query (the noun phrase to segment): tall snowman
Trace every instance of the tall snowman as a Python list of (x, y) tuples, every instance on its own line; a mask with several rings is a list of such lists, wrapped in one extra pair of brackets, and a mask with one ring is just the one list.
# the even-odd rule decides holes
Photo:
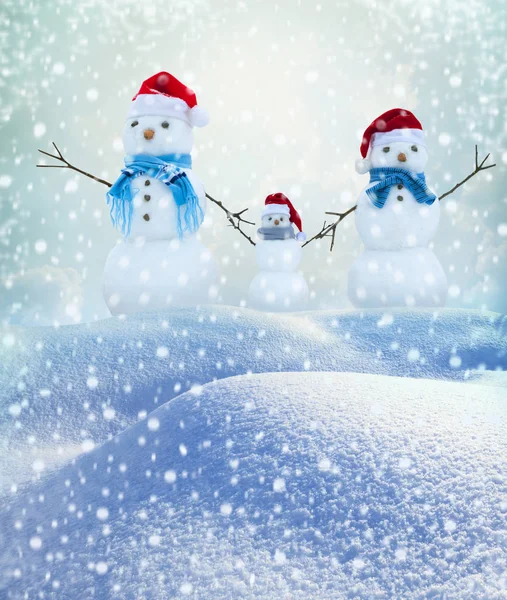
[(436, 196), (426, 185), (424, 170), (428, 157), (421, 123), (410, 111), (397, 108), (388, 111), (373, 121), (364, 133), (361, 148), (362, 159), (357, 160), (356, 169), (361, 174), (369, 172), (371, 181), (360, 194), (355, 213), (355, 223), (365, 249), (352, 266), (348, 278), (348, 293), (350, 301), (357, 307), (391, 307), (418, 306), (435, 307), (444, 305), (447, 293), (447, 283), (445, 274), (437, 258), (429, 246), (437, 231), (440, 215), (440, 204)]
[(171, 306), (186, 306), (211, 302), (216, 294), (217, 269), (211, 254), (198, 239), (196, 234), (204, 218), (206, 201), (203, 185), (192, 170), (191, 152), (193, 145), (193, 127), (207, 125), (207, 114), (198, 106), (194, 92), (169, 73), (161, 72), (144, 81), (137, 95), (133, 98), (123, 131), (123, 142), (126, 155), (124, 169), (107, 194), (112, 222), (124, 234), (124, 240), (111, 250), (105, 264), (103, 283), (104, 298), (112, 314), (164, 309)]
[[(277, 312), (302, 310), (307, 306), (309, 292), (307, 284), (303, 276), (298, 270), (302, 254), (301, 243), (306, 239), (306, 235), (302, 232), (302, 224), (300, 216), (288, 198), (283, 193), (277, 193), (268, 196), (265, 201), (265, 206), (263, 210), (261, 227), (257, 232), (259, 240), (256, 246), (256, 260), (260, 271), (250, 283), (248, 298), (249, 306), (259, 310)], [(294, 225), (299, 232), (294, 231)]]

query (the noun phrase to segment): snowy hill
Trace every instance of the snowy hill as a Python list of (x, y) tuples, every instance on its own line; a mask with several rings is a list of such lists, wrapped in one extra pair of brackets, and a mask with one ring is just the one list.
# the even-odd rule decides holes
[(199, 309), (173, 310), (163, 314), (145, 314), (123, 319), (113, 318), (92, 324), (54, 328), (5, 328), (0, 352), (1, 422), (0, 492), (7, 486), (18, 485), (31, 476), (67, 461), (118, 433), (161, 404), (194, 386), (236, 375), (282, 371), (319, 371), (352, 372), (457, 380), (474, 376), (472, 370), (489, 371), (507, 368), (507, 320), (497, 314), (458, 310), (378, 312), (332, 311), (272, 316), (239, 308), (210, 306)]
[(1, 515), (0, 597), (89, 598), (274, 598), (443, 598), (504, 598), (507, 581), (501, 550), (505, 542), (505, 500), (507, 321), (500, 315), (459, 310), (376, 312), (325, 311), (273, 316), (244, 309), (209, 306), (59, 328), (4, 328), (0, 353)]
[(505, 567), (507, 466), (500, 458), (507, 452), (507, 408), (504, 388), (457, 383), (368, 375), (324, 373), (281, 373), (236, 377), (204, 386), (166, 403), (131, 428), (27, 491), (13, 496), (0, 526), (4, 543), (1, 585), (8, 598), (35, 597), (38, 591), (45, 598), (294, 598), (504, 598), (507, 582)]

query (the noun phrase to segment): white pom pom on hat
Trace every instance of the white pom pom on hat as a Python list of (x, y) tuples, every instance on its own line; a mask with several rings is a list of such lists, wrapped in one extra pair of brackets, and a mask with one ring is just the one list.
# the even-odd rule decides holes
[(201, 107), (196, 105), (189, 111), (189, 120), (191, 125), (195, 127), (203, 127), (209, 123), (209, 117), (208, 113), (205, 109)]
[(371, 162), (369, 159), (365, 158), (366, 159), (357, 159), (355, 162), (355, 169), (358, 174), (364, 174), (370, 171), (371, 167), (372, 167)]

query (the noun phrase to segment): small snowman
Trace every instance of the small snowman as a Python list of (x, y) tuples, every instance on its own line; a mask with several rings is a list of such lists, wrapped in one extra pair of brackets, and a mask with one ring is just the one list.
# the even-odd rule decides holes
[(107, 194), (112, 222), (124, 235), (124, 240), (111, 250), (106, 261), (103, 280), (104, 298), (112, 314), (126, 314), (149, 310), (159, 310), (172, 306), (186, 306), (211, 302), (216, 293), (217, 269), (211, 254), (198, 239), (196, 235), (205, 215), (206, 201), (203, 185), (193, 172), (190, 153), (193, 146), (193, 127), (207, 125), (207, 114), (198, 106), (194, 92), (167, 72), (161, 72), (144, 81), (139, 91), (133, 99), (123, 132), (123, 141), (126, 154), (125, 168)]
[(445, 274), (437, 258), (429, 246), (437, 231), (440, 215), (440, 204), (436, 196), (426, 185), (424, 170), (428, 158), (422, 125), (410, 111), (397, 108), (385, 113), (373, 121), (364, 133), (361, 148), (362, 159), (356, 163), (356, 170), (361, 174), (369, 172), (371, 181), (360, 194), (355, 213), (356, 227), (366, 249), (351, 266), (348, 279), (348, 293), (350, 301), (357, 307), (444, 306), (447, 293), (447, 283)]
[[(283, 193), (276, 193), (268, 196), (265, 201), (261, 226), (257, 232), (259, 240), (256, 246), (256, 256), (257, 264), (260, 270), (251, 283), (249, 289), (249, 305), (259, 310), (277, 312), (302, 310), (307, 306), (309, 292), (307, 284), (303, 276), (298, 270), (302, 255), (301, 242), (305, 241), (306, 236), (302, 231), (302, 224), (300, 216), (288, 198)], [(296, 234), (294, 226), (299, 230)]]

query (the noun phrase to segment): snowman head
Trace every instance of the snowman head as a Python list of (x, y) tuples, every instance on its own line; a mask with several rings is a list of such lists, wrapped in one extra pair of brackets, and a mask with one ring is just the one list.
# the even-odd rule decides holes
[(265, 228), (287, 227), (291, 225), (288, 213), (274, 212), (276, 213), (268, 214), (262, 217), (262, 227)]
[(391, 142), (388, 141), (372, 147), (370, 152), (369, 159), (372, 168), (392, 167), (401, 168), (414, 173), (423, 173), (428, 159), (427, 151), (425, 145), (420, 143), (413, 143), (410, 141), (395, 141)]
[(180, 154), (190, 153), (193, 145), (192, 127), (204, 127), (208, 122), (208, 115), (197, 103), (195, 93), (168, 72), (159, 72), (143, 82), (139, 91), (133, 99), (130, 108), (128, 117), (123, 130), (123, 139), (125, 150), (128, 155), (143, 154), (158, 156), (175, 153)]
[(161, 115), (142, 115), (127, 119), (123, 131), (123, 142), (126, 155), (146, 154), (152, 156), (160, 156), (173, 153), (186, 154), (191, 152), (193, 145), (193, 136), (192, 127), (182, 119)]
[(356, 161), (356, 171), (362, 174), (367, 172), (372, 168), (399, 168), (416, 173), (423, 173), (428, 159), (422, 125), (412, 113), (405, 109), (396, 108), (383, 113), (368, 126), (363, 135), (360, 150), (363, 158)]
[(286, 228), (292, 226), (298, 229), (295, 235), (296, 241), (306, 241), (306, 235), (302, 230), (302, 222), (299, 214), (289, 199), (282, 193), (278, 192), (267, 196), (265, 200), (265, 205), (261, 216), (263, 228)]

